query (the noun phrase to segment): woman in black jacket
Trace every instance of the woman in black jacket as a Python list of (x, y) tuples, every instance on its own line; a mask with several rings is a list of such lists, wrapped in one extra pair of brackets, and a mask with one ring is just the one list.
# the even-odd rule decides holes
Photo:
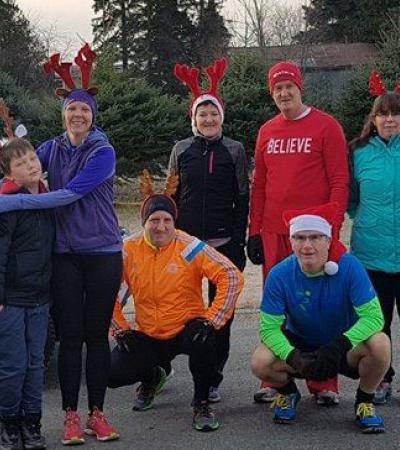
[[(174, 73), (183, 83), (189, 86), (192, 92), (192, 102), (189, 113), (192, 125), (193, 136), (176, 143), (170, 156), (169, 169), (174, 169), (179, 176), (179, 185), (175, 198), (178, 208), (177, 228), (201, 239), (227, 257), (243, 272), (246, 260), (244, 250), (247, 225), (249, 197), (249, 186), (247, 162), (245, 152), (241, 143), (223, 136), (222, 129), (224, 118), (223, 103), (218, 94), (218, 85), (227, 68), (227, 60), (221, 59), (205, 70), (209, 79), (209, 90), (203, 93), (198, 84), (199, 69), (190, 69), (184, 65), (176, 64)], [(229, 355), (230, 328), (232, 321), (231, 319), (224, 328), (217, 333), (217, 365), (213, 383), (209, 395), (209, 401), (216, 402), (220, 400), (218, 387), (223, 378), (222, 372)], [(211, 304), (215, 295), (215, 286), (209, 284), (209, 303)]]

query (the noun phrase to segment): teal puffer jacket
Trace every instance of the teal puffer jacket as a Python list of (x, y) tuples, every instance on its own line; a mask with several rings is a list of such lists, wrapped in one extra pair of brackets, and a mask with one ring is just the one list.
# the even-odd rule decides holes
[(351, 249), (354, 255), (359, 258), (367, 269), (382, 271), (389, 273), (400, 272), (400, 135), (395, 135), (387, 144), (378, 137), (374, 137), (369, 140), (368, 144), (354, 151), (353, 156), (353, 187), (349, 213), (354, 219), (351, 240)]

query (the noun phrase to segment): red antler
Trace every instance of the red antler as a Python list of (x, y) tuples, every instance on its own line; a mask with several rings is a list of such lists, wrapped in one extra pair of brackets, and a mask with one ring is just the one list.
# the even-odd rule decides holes
[(214, 96), (218, 96), (218, 90), (219, 84), (226, 72), (228, 64), (227, 60), (223, 57), (222, 59), (216, 60), (213, 65), (210, 66), (205, 69), (209, 80), (209, 88), (208, 92)]
[(80, 67), (81, 73), (81, 80), (83, 89), (88, 89), (89, 87), (91, 75), (91, 69), (94, 62), (96, 58), (96, 54), (90, 47), (87, 42), (79, 51), (77, 56), (75, 58), (75, 63)]
[(70, 70), (72, 63), (60, 63), (60, 54), (58, 53), (52, 55), (47, 62), (43, 65), (44, 71), (48, 74), (54, 72), (58, 74), (65, 84), (69, 89), (73, 89), (76, 87), (71, 74)]
[(371, 72), (369, 79), (369, 90), (370, 94), (374, 96), (378, 96), (386, 93), (387, 91), (385, 84), (384, 84), (378, 71), (375, 70)]
[(186, 65), (182, 64), (176, 64), (174, 68), (174, 75), (186, 85), (188, 86), (192, 93), (192, 98), (193, 100), (201, 94), (201, 90), (199, 84), (199, 75), (200, 71), (196, 68), (190, 68)]

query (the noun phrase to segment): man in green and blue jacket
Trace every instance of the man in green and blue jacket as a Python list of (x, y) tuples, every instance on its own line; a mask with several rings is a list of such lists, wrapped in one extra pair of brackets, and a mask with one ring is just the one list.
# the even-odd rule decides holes
[(374, 393), (390, 363), (390, 344), (386, 335), (382, 333), (383, 319), (381, 308), (373, 287), (364, 268), (354, 256), (346, 252), (345, 247), (332, 236), (331, 225), (337, 205), (333, 203), (301, 211), (286, 211), (283, 218), (288, 225), (293, 254), (272, 269), (266, 281), (261, 308), (260, 335), (262, 341), (252, 356), (252, 369), (254, 374), (278, 390), (274, 403), (274, 423), (292, 423), (296, 417), (296, 405), (301, 398), (293, 378), (325, 379), (341, 374), (354, 379), (361, 379), (356, 395), (355, 408), (356, 419), (364, 433), (384, 432), (383, 418), (376, 414), (372, 401)]

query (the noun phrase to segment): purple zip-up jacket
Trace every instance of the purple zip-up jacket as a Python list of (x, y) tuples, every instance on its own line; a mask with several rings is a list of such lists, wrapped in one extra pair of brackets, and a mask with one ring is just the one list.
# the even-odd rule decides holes
[[(38, 154), (43, 166), (43, 170), (48, 172), (48, 183), (51, 191), (66, 189), (81, 197), (77, 200), (70, 204), (55, 209), (56, 233), (55, 253), (62, 253), (70, 252), (79, 253), (87, 253), (91, 251), (118, 251), (121, 247), (121, 239), (116, 215), (113, 203), (113, 180), (115, 173), (115, 153), (105, 134), (97, 127), (89, 135), (80, 146), (76, 148), (71, 145), (65, 133), (64, 134), (46, 142), (39, 147)], [(102, 154), (100, 161), (107, 166), (101, 169), (104, 180), (97, 184), (95, 179), (87, 180), (87, 187), (84, 180), (80, 179), (78, 184), (79, 172), (83, 172), (89, 161)], [(70, 181), (75, 177), (74, 183)]]

